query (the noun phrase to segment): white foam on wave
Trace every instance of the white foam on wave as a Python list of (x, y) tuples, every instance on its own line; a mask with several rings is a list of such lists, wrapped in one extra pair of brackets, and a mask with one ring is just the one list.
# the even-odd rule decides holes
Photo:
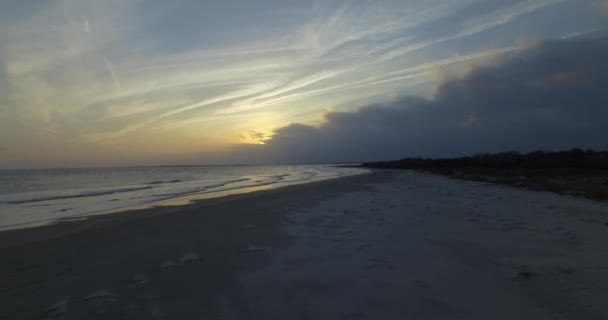
[(51, 194), (31, 193), (11, 195), (0, 195), (0, 204), (20, 204), (34, 202), (38, 202), (50, 200), (59, 200), (63, 199), (87, 197), (113, 194), (118, 193), (136, 191), (149, 189), (153, 188), (150, 186), (137, 186), (133, 187), (107, 188), (95, 190), (66, 192), (64, 192)]
[(290, 173), (246, 176), (230, 179), (188, 181), (174, 180), (157, 181), (139, 185), (94, 189), (78, 190), (48, 191), (44, 193), (31, 193), (0, 195), (0, 231), (4, 230), (27, 227), (38, 224), (60, 220), (77, 219), (87, 216), (106, 213), (129, 208), (151, 205), (158, 202), (190, 196), (220, 194), (227, 191), (253, 188), (272, 185), (277, 187), (318, 181), (365, 172), (364, 170), (349, 168), (338, 168), (326, 166), (315, 166), (297, 170), (286, 166), (285, 170)]

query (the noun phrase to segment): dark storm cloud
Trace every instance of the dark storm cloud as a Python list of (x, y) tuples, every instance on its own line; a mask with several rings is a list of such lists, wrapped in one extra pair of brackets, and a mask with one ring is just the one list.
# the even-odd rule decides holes
[(514, 55), (502, 58), (489, 66), (475, 67), (461, 78), (445, 80), (438, 85), (433, 98), (403, 97), (388, 105), (373, 105), (364, 107), (355, 112), (327, 114), (325, 123), (318, 127), (296, 124), (278, 129), (272, 139), (263, 146), (264, 161), (285, 162), (361, 161), (400, 158), (407, 156), (451, 156), (484, 152), (515, 150), (586, 148), (608, 149), (608, 143), (608, 60), (608, 37), (596, 37), (550, 41), (532, 45)]

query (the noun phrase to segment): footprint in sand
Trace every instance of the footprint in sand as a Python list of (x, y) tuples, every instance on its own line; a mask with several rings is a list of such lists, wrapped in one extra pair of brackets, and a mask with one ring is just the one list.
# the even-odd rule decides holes
[(110, 291), (105, 289), (100, 289), (90, 294), (84, 298), (84, 301), (102, 301), (102, 302), (114, 300), (115, 299), (115, 295)]
[(160, 267), (164, 269), (166, 268), (170, 268), (178, 266), (177, 265), (177, 263), (172, 259), (168, 260), (166, 260), (161, 263)]
[(180, 264), (183, 264), (191, 262), (200, 260), (201, 258), (199, 254), (195, 252), (192, 251), (184, 253), (180, 259)]
[(161, 318), (165, 316), (165, 313), (164, 313), (162, 308), (159, 306), (155, 304), (149, 304), (148, 307), (148, 312), (149, 312), (151, 317), (154, 318)]
[(263, 252), (267, 250), (266, 248), (261, 247), (253, 245), (251, 245), (245, 250), (248, 254), (249, 253)]
[(44, 313), (47, 316), (55, 316), (64, 314), (67, 310), (68, 299), (62, 299), (47, 309)]
[(146, 285), (148, 283), (148, 279), (143, 275), (141, 274), (137, 274), (133, 279), (133, 284), (128, 287), (132, 288), (139, 287)]
[(178, 267), (178, 266), (197, 261), (201, 260), (201, 258), (199, 254), (193, 251), (189, 251), (189, 252), (184, 253), (177, 261), (174, 259), (165, 260), (165, 261), (161, 263), (160, 267), (164, 269), (169, 268)]

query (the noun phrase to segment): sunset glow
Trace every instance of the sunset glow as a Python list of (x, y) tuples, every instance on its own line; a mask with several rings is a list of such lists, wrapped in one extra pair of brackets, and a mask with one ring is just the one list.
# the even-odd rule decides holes
[(437, 82), (446, 77), (457, 76), (470, 65), (482, 65), (516, 52), (527, 44), (546, 39), (560, 39), (583, 35), (604, 28), (602, 1), (554, 0), (488, 1), (243, 1), (239, 2), (122, 0), (118, 1), (66, 0), (62, 1), (5, 1), (0, 7), (0, 151), (0, 167), (82, 166), (183, 163), (210, 163), (223, 159), (218, 154), (242, 144), (262, 144), (271, 139), (274, 130), (296, 123), (316, 126), (324, 122), (324, 114), (333, 111), (353, 111), (364, 105), (391, 101), (395, 96), (413, 95), (430, 98)]

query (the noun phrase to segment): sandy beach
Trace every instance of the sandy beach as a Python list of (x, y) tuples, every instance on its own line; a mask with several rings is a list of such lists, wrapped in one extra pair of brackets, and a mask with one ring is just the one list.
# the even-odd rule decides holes
[(415, 172), (378, 170), (369, 174), (201, 201), (191, 205), (126, 212), (36, 228), (0, 232), (0, 319), (608, 319), (608, 203), (579, 198)]

